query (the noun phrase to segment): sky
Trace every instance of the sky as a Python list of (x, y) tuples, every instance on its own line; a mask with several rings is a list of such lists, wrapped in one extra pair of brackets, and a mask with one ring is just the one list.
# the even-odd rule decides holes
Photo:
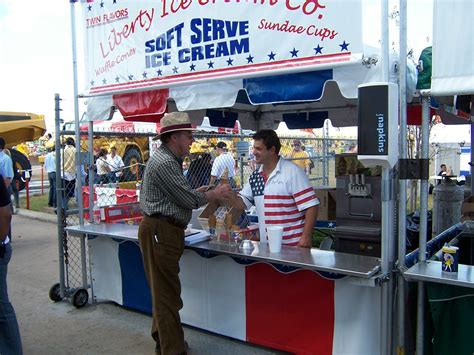
[[(61, 97), (61, 118), (67, 121), (74, 119), (74, 102), (71, 27), (70, 22), (70, 5), (68, 0), (51, 0), (46, 2), (34, 0), (0, 0), (0, 75), (3, 85), (0, 85), (0, 110), (29, 112), (44, 114), (49, 128), (54, 127), (54, 96), (57, 92)], [(408, 48), (415, 49), (415, 58), (418, 58), (422, 49), (431, 44), (432, 22), (432, 0), (408, 1)], [(376, 47), (380, 28), (378, 4), (381, 0), (363, 0), (367, 7), (364, 16), (364, 40)], [(396, 41), (398, 30), (395, 25), (395, 21), (391, 20), (391, 31), (396, 34), (390, 41)], [(79, 71), (79, 92), (81, 92), (83, 79)], [(394, 9), (395, 1), (389, 0), (390, 12)], [(81, 66), (82, 51), (79, 51), (78, 61)]]

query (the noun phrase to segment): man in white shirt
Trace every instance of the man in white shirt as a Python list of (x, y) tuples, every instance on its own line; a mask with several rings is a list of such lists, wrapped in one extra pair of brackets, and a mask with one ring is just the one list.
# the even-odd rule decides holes
[(319, 202), (305, 172), (292, 162), (279, 156), (281, 144), (277, 134), (272, 130), (262, 130), (253, 135), (254, 143), (253, 151), (255, 155), (256, 163), (261, 166), (251, 174), (248, 182), (234, 199), (233, 207), (243, 210), (256, 206), (259, 223), (260, 241), (266, 241), (266, 226), (283, 226), (283, 236), (282, 243), (287, 245), (311, 248), (312, 244), (312, 234), (317, 217)]
[(48, 149), (48, 153), (45, 157), (44, 163), (44, 167), (48, 176), (49, 186), (48, 207), (56, 207), (57, 203), (56, 196), (56, 159), (55, 148), (54, 146)]
[(107, 164), (108, 164), (111, 171), (107, 174), (108, 178), (109, 181), (114, 183), (118, 181), (119, 181), (120, 178), (122, 174), (122, 169), (124, 165), (122, 158), (118, 155), (116, 153), (116, 148), (117, 147), (113, 146), (110, 149), (110, 153), (107, 158)]
[(227, 168), (228, 174), (228, 181), (232, 188), (235, 188), (236, 186), (234, 178), (235, 174), (235, 163), (234, 158), (231, 153), (227, 152), (227, 146), (225, 142), (221, 141), (217, 143), (216, 147), (218, 155), (215, 159), (212, 166), (210, 183), (208, 184), (213, 185), (219, 182), (223, 174)]

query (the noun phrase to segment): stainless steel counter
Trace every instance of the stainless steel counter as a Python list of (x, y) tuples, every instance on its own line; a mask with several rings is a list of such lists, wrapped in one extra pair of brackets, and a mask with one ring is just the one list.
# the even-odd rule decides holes
[(453, 274), (443, 273), (441, 267), (441, 262), (437, 261), (428, 261), (424, 263), (418, 263), (413, 266), (404, 273), (407, 280), (414, 281), (420, 281), (440, 283), (472, 288), (474, 288), (474, 266), (459, 264), (457, 274)]
[[(253, 242), (254, 250), (243, 250), (237, 245), (229, 245), (213, 243), (209, 241), (205, 241), (186, 247), (193, 250), (255, 260), (270, 263), (274, 263), (309, 269), (358, 277), (367, 279), (376, 275), (380, 270), (380, 258), (333, 252), (335, 251), (325, 251), (313, 248), (313, 249), (283, 246), (280, 253), (270, 253), (267, 244), (261, 244), (258, 242)], [(78, 226), (67, 227), (66, 231), (72, 235), (94, 235), (133, 241), (137, 241), (138, 226), (122, 224), (90, 224), (82, 227)]]

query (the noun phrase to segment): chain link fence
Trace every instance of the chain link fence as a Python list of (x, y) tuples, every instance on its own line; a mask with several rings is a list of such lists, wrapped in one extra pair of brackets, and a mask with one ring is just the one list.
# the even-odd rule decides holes
[[(134, 204), (138, 201), (138, 192), (146, 162), (152, 153), (160, 144), (160, 140), (152, 140), (156, 133), (110, 132), (94, 132), (92, 147), (86, 132), (82, 132), (79, 144), (73, 139), (75, 132), (62, 130), (58, 134), (62, 143), (55, 151), (60, 156), (61, 178), (57, 189), (59, 205), (63, 213), (62, 244), (64, 255), (65, 277), (64, 283), (66, 291), (84, 287), (90, 284), (87, 255), (87, 244), (79, 238), (69, 237), (63, 228), (80, 224), (81, 218), (87, 223), (97, 217), (98, 208), (109, 206), (120, 206)], [(190, 155), (183, 160), (183, 173), (192, 188), (218, 183), (225, 175), (233, 187), (240, 190), (247, 181), (250, 175), (257, 167), (252, 147), (253, 142), (252, 135), (218, 134), (211, 132), (194, 132), (195, 141), (190, 149)], [(347, 151), (355, 144), (356, 140), (344, 139), (330, 139), (300, 136), (280, 136), (282, 146), (280, 155), (294, 162), (305, 170), (313, 186), (327, 185), (335, 187), (335, 154)], [(78, 206), (78, 195), (82, 195), (82, 211)], [(94, 194), (90, 194), (91, 188)]]

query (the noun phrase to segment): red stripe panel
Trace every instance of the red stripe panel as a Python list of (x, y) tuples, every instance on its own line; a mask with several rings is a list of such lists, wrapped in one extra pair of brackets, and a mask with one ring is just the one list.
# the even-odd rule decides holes
[(258, 263), (246, 267), (246, 320), (247, 340), (253, 343), (299, 354), (308, 354), (328, 355), (332, 354), (334, 331), (334, 281), (324, 279), (312, 271), (302, 270), (288, 274), (280, 273), (268, 264)]

